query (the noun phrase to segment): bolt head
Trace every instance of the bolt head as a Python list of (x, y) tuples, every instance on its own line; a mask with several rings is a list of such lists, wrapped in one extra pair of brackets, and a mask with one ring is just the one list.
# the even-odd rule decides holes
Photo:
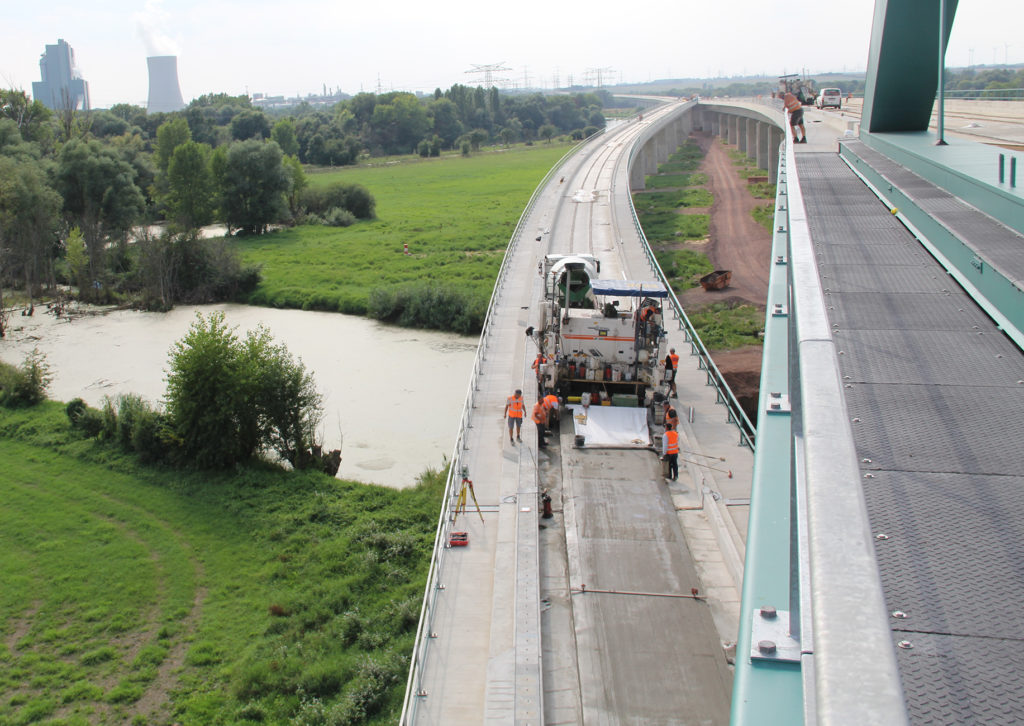
[(758, 649), (761, 654), (766, 655), (771, 655), (775, 654), (776, 650), (776, 645), (773, 641), (767, 640), (762, 640), (758, 642)]
[(777, 617), (777, 609), (773, 606), (768, 605), (760, 608), (760, 613), (763, 618), (768, 619), (773, 619)]

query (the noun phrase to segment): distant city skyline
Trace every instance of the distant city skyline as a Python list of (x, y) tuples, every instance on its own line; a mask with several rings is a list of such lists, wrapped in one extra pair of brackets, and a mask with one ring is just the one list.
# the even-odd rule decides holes
[[(21, 3), (5, 10), (5, 42), (0, 48), (0, 84), (29, 91), (39, 78), (39, 59), (45, 48), (63, 37), (74, 50), (82, 77), (88, 82), (92, 108), (106, 108), (118, 102), (146, 106), (148, 93), (147, 56), (177, 55), (181, 91), (185, 102), (207, 93), (256, 94), (291, 97), (321, 94), (324, 87), (343, 92), (406, 90), (426, 93), (455, 84), (478, 85), (485, 77), (467, 72), (475, 66), (499, 64), (508, 70), (492, 72), (492, 80), (509, 79), (511, 86), (546, 88), (593, 84), (600, 77), (604, 85), (665, 79), (864, 71), (875, 0), (774, 6), (759, 0), (741, 0), (683, 8), (674, 0), (651, 0), (628, 14), (528, 0), (501, 10), (459, 0), (428, 4), (398, 0), (386, 6), (386, 17), (373, 5), (346, 6), (303, 0), (283, 6), (263, 0), (179, 0), (175, 3), (112, 0), (99, 6)], [(960, 0), (946, 61), (950, 67), (1024, 62), (1024, 3), (1000, 0)]]

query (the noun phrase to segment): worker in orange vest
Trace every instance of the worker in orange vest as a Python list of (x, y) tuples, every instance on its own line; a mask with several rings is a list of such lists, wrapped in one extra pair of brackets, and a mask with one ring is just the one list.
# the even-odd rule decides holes
[[(789, 114), (789, 122), (793, 136), (793, 143), (806, 143), (806, 132), (803, 117), (803, 106), (799, 99), (791, 92), (787, 92), (784, 97), (784, 105)], [(802, 138), (797, 137), (797, 126), (801, 130)]]
[(538, 353), (531, 367), (535, 370), (538, 383), (542, 383), (542, 365), (547, 361), (543, 353)]
[(557, 396), (552, 393), (548, 393), (543, 399), (548, 415), (548, 427), (553, 429), (553, 424), (558, 421), (559, 401)]
[(542, 397), (538, 396), (537, 401), (533, 408), (532, 415), (532, 419), (537, 427), (538, 449), (547, 447), (544, 439), (545, 435), (545, 426), (547, 418), (547, 410), (544, 404)]
[(664, 422), (666, 429), (670, 427), (673, 429), (678, 430), (679, 419), (676, 411), (667, 400), (663, 403), (664, 417)]
[(677, 398), (676, 377), (678, 367), (679, 357), (674, 348), (671, 348), (669, 353), (665, 359), (665, 378), (670, 387), (670, 395)]
[(523, 421), (525, 410), (525, 406), (521, 389), (516, 389), (513, 395), (508, 397), (503, 414), (503, 418), (507, 419), (510, 443), (515, 443), (513, 439), (513, 427), (515, 427), (516, 433), (516, 437), (521, 443), (521, 426)]
[(662, 441), (662, 459), (668, 461), (668, 478), (676, 482), (678, 475), (678, 465), (679, 443), (678, 433), (670, 424), (666, 424), (666, 429)]

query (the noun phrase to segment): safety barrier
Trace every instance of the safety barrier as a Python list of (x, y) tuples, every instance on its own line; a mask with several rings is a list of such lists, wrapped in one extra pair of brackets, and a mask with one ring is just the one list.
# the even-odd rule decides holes
[(399, 723), (403, 726), (414, 722), (426, 656), (431, 632), (436, 600), (443, 587), (441, 577), (451, 529), (458, 491), (463, 475), (463, 454), (467, 447), (466, 434), (478, 389), (478, 382), (486, 356), (488, 342), (493, 332), (491, 324), (507, 278), (511, 259), (522, 236), (526, 222), (540, 194), (566, 161), (583, 146), (601, 134), (596, 134), (575, 145), (551, 168), (535, 189), (521, 215), (511, 236), (496, 281), (485, 317), (450, 462), (428, 573), (426, 587), (413, 648), (402, 713)]

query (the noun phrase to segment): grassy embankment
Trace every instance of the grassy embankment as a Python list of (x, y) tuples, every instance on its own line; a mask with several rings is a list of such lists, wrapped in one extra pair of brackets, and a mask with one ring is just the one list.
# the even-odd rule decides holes
[[(427, 161), (413, 156), (390, 162), (309, 174), (311, 185), (325, 185), (337, 181), (364, 184), (376, 199), (377, 219), (343, 228), (325, 227), (298, 227), (239, 242), (245, 264), (262, 264), (263, 281), (249, 299), (251, 304), (365, 314), (373, 291), (391, 291), (406, 287), (416, 289), (431, 285), (464, 293), (482, 320), (509, 237), (531, 193), (550, 167), (570, 149), (566, 143), (543, 143), (466, 156), (449, 155)], [(410, 255), (403, 254), (403, 244), (409, 244)]]
[(756, 161), (737, 149), (729, 149), (728, 152), (733, 164), (737, 167), (737, 172), (742, 178), (763, 177), (765, 181), (756, 181), (748, 183), (747, 189), (754, 198), (771, 200), (770, 204), (760, 205), (751, 210), (752, 217), (769, 232), (773, 231), (774, 203), (776, 192), (776, 185), (767, 181), (769, 175), (767, 171), (757, 167)]
[(325, 475), (256, 467), (219, 474), (188, 473), (143, 467), (105, 445), (75, 437), (59, 404), (49, 402), (32, 409), (0, 411), (0, 458), (3, 462), (0, 517), (0, 631), (0, 723), (275, 723), (394, 723), (399, 711), (443, 482), (439, 475), (426, 475), (418, 487), (402, 491), (335, 480)]
[[(679, 293), (698, 285), (700, 277), (712, 271), (713, 267), (705, 254), (685, 246), (687, 240), (702, 240), (708, 236), (709, 213), (686, 213), (687, 208), (710, 208), (714, 199), (705, 187), (707, 180), (705, 174), (695, 173), (704, 157), (695, 141), (690, 138), (666, 163), (659, 166), (658, 174), (646, 177), (646, 191), (635, 194), (633, 200), (641, 223), (661, 266), (674, 290)], [(730, 350), (753, 344), (762, 344), (758, 333), (763, 327), (764, 312), (753, 305), (718, 302), (687, 309), (687, 314), (708, 350)], [(729, 149), (729, 154), (741, 178), (768, 175), (741, 152)], [(755, 181), (747, 187), (756, 198), (774, 198), (774, 185)], [(769, 230), (772, 222), (770, 210), (767, 221)], [(765, 208), (773, 211), (773, 204)]]
[(713, 201), (710, 192), (703, 187), (708, 183), (706, 175), (696, 172), (703, 157), (699, 146), (692, 139), (683, 145), (664, 163), (659, 166), (657, 174), (646, 177), (646, 190), (633, 194), (633, 201), (638, 217), (658, 261), (674, 290), (679, 293), (697, 285), (699, 278), (713, 270), (711, 263), (703, 253), (687, 247), (687, 241), (702, 240), (708, 236), (709, 215), (707, 211), (692, 213), (685, 211), (691, 209), (709, 209)]

